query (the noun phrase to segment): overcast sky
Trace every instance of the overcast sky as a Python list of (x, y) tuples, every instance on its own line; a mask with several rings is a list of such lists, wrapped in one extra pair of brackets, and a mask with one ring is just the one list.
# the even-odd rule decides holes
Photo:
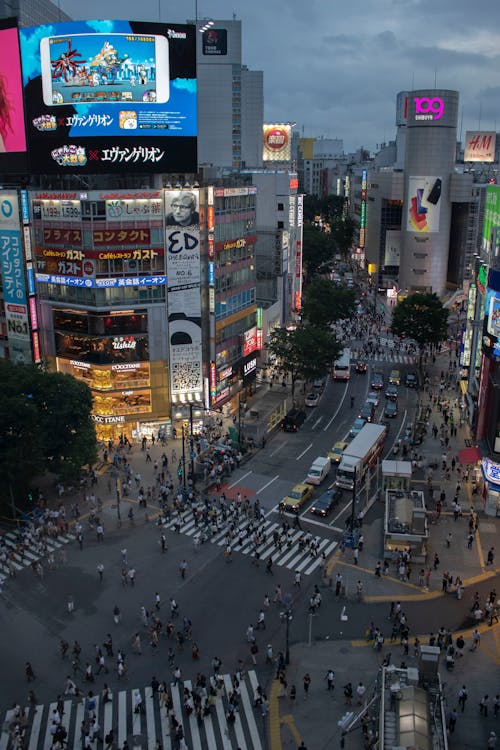
[[(243, 38), (243, 62), (251, 69), (264, 71), (265, 93), (265, 116), (267, 121), (295, 121), (305, 136), (342, 137), (347, 152), (362, 146), (371, 149), (395, 136), (395, 100), (398, 91), (413, 88), (433, 88), (436, 80), (438, 87), (456, 89), (461, 93), (458, 137), (468, 129), (493, 130), (500, 126), (500, 1), (495, 0), (231, 0), (198, 0), (198, 17), (225, 20), (235, 17), (242, 20)], [(101, 18), (105, 6), (107, 17), (157, 21), (161, 3), (161, 21), (184, 21), (195, 16), (195, 0), (79, 0), (60, 0), (62, 9), (74, 18)]]

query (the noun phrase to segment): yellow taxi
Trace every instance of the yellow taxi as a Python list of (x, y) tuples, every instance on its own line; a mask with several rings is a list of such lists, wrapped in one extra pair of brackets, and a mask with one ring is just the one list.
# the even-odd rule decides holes
[(311, 496), (313, 492), (313, 486), (305, 483), (300, 483), (295, 485), (286, 497), (281, 501), (280, 506), (281, 511), (297, 513), (299, 512), (300, 508)]
[(391, 371), (389, 378), (389, 384), (392, 384), (398, 386), (400, 385), (401, 381), (400, 375), (400, 371), (396, 369), (395, 369)]
[(344, 451), (348, 444), (348, 442), (342, 441), (337, 441), (332, 447), (330, 451), (326, 455), (331, 459), (332, 463), (339, 464), (341, 460), (343, 451)]

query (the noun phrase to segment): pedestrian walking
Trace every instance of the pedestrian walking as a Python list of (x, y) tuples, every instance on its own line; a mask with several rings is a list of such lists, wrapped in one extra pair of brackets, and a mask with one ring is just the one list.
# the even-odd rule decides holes
[(332, 691), (334, 690), (334, 686), (335, 674), (333, 670), (329, 669), (326, 674), (327, 689), (328, 691)]
[(301, 575), (300, 571), (297, 570), (295, 574), (294, 581), (294, 586), (300, 589), (301, 585)]
[(480, 715), (484, 716), (486, 719), (488, 715), (488, 710), (489, 698), (488, 694), (485, 694), (481, 699), (479, 703)]
[(448, 727), (451, 734), (454, 733), (457, 720), (458, 716), (457, 709), (455, 708), (454, 707), (450, 713), (448, 724)]
[(180, 573), (182, 579), (186, 579), (185, 578), (187, 567), (187, 562), (184, 558), (180, 563), (179, 565), (179, 569)]
[(494, 547), (490, 547), (487, 554), (487, 560), (486, 564), (489, 565), (493, 565), (494, 561)]
[(30, 682), (36, 679), (36, 676), (33, 670), (31, 663), (27, 661), (25, 665), (25, 673), (27, 681)]
[(459, 690), (458, 697), (458, 703), (463, 713), (465, 711), (465, 707), (468, 697), (468, 691), (465, 685), (462, 685), (461, 689)]
[(303, 678), (304, 700), (307, 700), (311, 683), (311, 678), (309, 674), (310, 673), (306, 673)]
[(97, 566), (97, 571), (99, 576), (99, 580), (101, 583), (103, 582), (104, 566), (102, 563), (98, 563)]

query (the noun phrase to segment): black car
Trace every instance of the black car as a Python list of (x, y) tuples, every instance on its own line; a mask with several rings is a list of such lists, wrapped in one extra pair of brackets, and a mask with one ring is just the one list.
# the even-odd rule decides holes
[(385, 394), (386, 399), (395, 401), (398, 397), (398, 388), (397, 386), (393, 384), (389, 384), (386, 389)]
[(368, 422), (372, 422), (374, 417), (375, 409), (374, 405), (370, 402), (366, 402), (361, 409), (358, 416), (363, 418)]
[(379, 390), (383, 389), (384, 385), (384, 380), (383, 375), (379, 372), (374, 372), (371, 378), (371, 388), (375, 390)]
[(397, 400), (392, 401), (388, 400), (385, 405), (384, 412), (384, 416), (388, 418), (395, 418), (398, 413), (398, 405)]
[(418, 388), (418, 378), (416, 373), (414, 372), (409, 372), (408, 374), (407, 372), (405, 379), (405, 383), (406, 387), (414, 389)]
[(301, 426), (305, 420), (307, 414), (303, 411), (298, 409), (292, 409), (284, 418), (281, 422), (281, 427), (284, 431), (291, 432), (296, 432)]
[(355, 372), (359, 374), (366, 374), (367, 370), (367, 363), (363, 361), (361, 362), (357, 362), (355, 365)]
[(338, 503), (342, 495), (342, 491), (336, 487), (321, 494), (313, 503), (310, 509), (310, 513), (324, 517), (326, 517), (329, 513)]

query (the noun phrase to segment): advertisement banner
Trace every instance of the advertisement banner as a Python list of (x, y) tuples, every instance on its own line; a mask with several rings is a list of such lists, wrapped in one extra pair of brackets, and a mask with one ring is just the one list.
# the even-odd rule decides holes
[(0, 191), (0, 264), (10, 360), (18, 364), (32, 362), (24, 263), (18, 197), (17, 192)]
[(32, 171), (47, 174), (73, 172), (86, 173), (197, 172), (197, 142), (195, 26), (189, 25), (109, 20), (65, 22), (21, 29), (20, 34), (24, 91), (27, 119), (27, 135)]
[(244, 339), (243, 344), (243, 356), (246, 357), (247, 356), (257, 349), (257, 328), (254, 326), (243, 334)]
[(163, 201), (160, 198), (156, 199), (136, 199), (114, 200), (106, 200), (106, 221), (111, 222), (144, 221), (153, 218), (157, 218), (161, 219), (163, 215)]
[(438, 232), (440, 220), (440, 202), (442, 187), (442, 178), (434, 176), (420, 177), (410, 176), (408, 183), (408, 204), (407, 231), (411, 232), (426, 233)]
[(199, 190), (166, 190), (165, 196), (167, 292), (171, 394), (173, 402), (181, 396), (192, 397), (201, 400), (203, 391), (202, 362), (201, 301), (200, 229), (199, 220)]
[(493, 227), (500, 227), (500, 186), (492, 185), (486, 186), (486, 194), (483, 227), (483, 235), (482, 250), (488, 254), (492, 251)]
[(400, 262), (400, 256), (401, 234), (400, 230), (386, 230), (384, 262), (384, 266), (399, 266)]
[(495, 161), (496, 135), (495, 131), (467, 131), (464, 152), (464, 162), (475, 162), (492, 163)]
[(26, 138), (24, 122), (23, 89), (17, 18), (0, 19), (0, 173), (19, 172), (27, 172)]
[(291, 160), (291, 138), (292, 126), (288, 124), (272, 123), (274, 124), (263, 123), (263, 161), (276, 161), (287, 162)]
[(219, 56), (227, 56), (227, 29), (217, 29), (211, 28), (211, 29), (204, 31), (202, 37), (202, 54), (212, 56), (214, 55)]

